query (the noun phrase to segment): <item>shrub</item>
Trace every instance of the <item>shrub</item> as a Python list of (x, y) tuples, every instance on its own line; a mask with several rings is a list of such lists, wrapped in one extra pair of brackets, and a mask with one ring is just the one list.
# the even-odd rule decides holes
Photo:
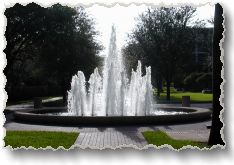
[(203, 87), (199, 86), (199, 85), (196, 80), (198, 79), (196, 78), (198, 78), (204, 74), (205, 73), (200, 73), (194, 72), (196, 73), (192, 73), (185, 78), (184, 81), (185, 88), (186, 90), (195, 91), (201, 91)]
[(35, 97), (55, 96), (59, 96), (62, 95), (62, 91), (60, 86), (21, 86), (19, 87), (15, 86), (17, 87), (6, 88), (7, 93), (9, 102), (10, 101), (17, 101), (27, 99), (33, 99)]
[(195, 91), (202, 91), (204, 89), (212, 89), (212, 73), (202, 73), (204, 72), (199, 73), (195, 72), (196, 73), (192, 73), (184, 79), (184, 83), (185, 87), (186, 90)]
[(212, 73), (206, 73), (202, 75), (196, 79), (196, 83), (199, 84), (200, 87), (202, 87), (202, 89), (208, 89), (206, 88), (211, 89), (212, 87)]

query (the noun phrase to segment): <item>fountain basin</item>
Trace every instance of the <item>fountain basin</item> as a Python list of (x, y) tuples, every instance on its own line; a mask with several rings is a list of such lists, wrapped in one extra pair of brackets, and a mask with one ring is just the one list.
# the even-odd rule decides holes
[(119, 126), (124, 125), (157, 125), (174, 124), (185, 123), (198, 122), (208, 120), (211, 118), (211, 112), (209, 109), (189, 107), (159, 107), (159, 109), (170, 112), (168, 111), (188, 112), (183, 114), (164, 115), (146, 116), (63, 116), (57, 114), (60, 112), (65, 112), (68, 110), (65, 108), (52, 108), (30, 109), (32, 110), (27, 109), (18, 111), (13, 114), (15, 120), (19, 122), (29, 123), (34, 124), (42, 124), (70, 126), (70, 125), (83, 126), (110, 126), (115, 125)]

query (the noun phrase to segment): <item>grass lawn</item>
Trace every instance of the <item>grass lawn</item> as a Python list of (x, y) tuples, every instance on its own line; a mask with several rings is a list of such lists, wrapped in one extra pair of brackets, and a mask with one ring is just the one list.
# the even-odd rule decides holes
[[(213, 94), (204, 94), (200, 92), (183, 92), (177, 91), (172, 89), (170, 94), (171, 96), (171, 102), (174, 103), (181, 103), (182, 101), (182, 96), (190, 96), (190, 99), (192, 103), (205, 103), (212, 102), (213, 96)], [(166, 97), (166, 90), (163, 90), (165, 91), (160, 94), (160, 98), (158, 98), (156, 99), (158, 103), (162, 103), (167, 102)], [(154, 95), (156, 98), (156, 90), (154, 90)]]
[(18, 101), (7, 101), (6, 104), (8, 106), (12, 105), (23, 104), (32, 102), (32, 100), (22, 100)]
[(6, 134), (5, 138), (4, 136), (5, 146), (11, 145), (13, 149), (14, 148), (15, 148), (23, 146), (27, 147), (31, 146), (35, 148), (41, 148), (39, 147), (45, 148), (48, 146), (50, 146), (55, 149), (59, 147), (59, 146), (63, 146), (64, 148), (69, 149), (74, 143), (79, 134), (77, 133), (56, 132), (37, 131), (7, 131)]
[(200, 142), (196, 142), (188, 140), (177, 140), (173, 139), (164, 132), (162, 131), (147, 131), (142, 133), (149, 145), (150, 144), (154, 144), (152, 145), (160, 146), (166, 144), (171, 145), (173, 148), (178, 149), (183, 148), (181, 147), (189, 145), (193, 146), (196, 146), (200, 148), (205, 148), (205, 147), (209, 148), (210, 147), (206, 144), (208, 143)]
[[(32, 99), (28, 99), (16, 101), (7, 101), (6, 104), (7, 106), (20, 104), (24, 104), (33, 102), (33, 97)], [(50, 96), (46, 97), (41, 97), (43, 101), (45, 99), (50, 99), (55, 97), (53, 96)]]
[(52, 101), (43, 103), (43, 106), (50, 107), (63, 107), (67, 105), (63, 103), (63, 99), (59, 99), (59, 100)]

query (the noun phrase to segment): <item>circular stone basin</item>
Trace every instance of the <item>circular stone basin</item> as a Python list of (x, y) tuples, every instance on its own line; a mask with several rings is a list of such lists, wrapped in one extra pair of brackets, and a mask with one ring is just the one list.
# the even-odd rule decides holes
[[(39, 109), (27, 109), (18, 111), (13, 114), (16, 121), (29, 123), (36, 124), (65, 125), (89, 126), (116, 125), (153, 125), (172, 124), (198, 122), (207, 120), (211, 118), (211, 112), (209, 109), (189, 107), (173, 107), (158, 107), (159, 111), (162, 111), (163, 113), (157, 115), (147, 116), (73, 116), (69, 115), (65, 116), (60, 114), (67, 112), (67, 108), (52, 108), (46, 107)], [(166, 112), (173, 112), (171, 113), (164, 113)]]

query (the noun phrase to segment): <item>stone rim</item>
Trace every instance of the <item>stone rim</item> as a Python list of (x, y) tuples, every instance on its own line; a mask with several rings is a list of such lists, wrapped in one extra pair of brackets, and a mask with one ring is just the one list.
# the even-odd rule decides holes
[(171, 106), (165, 107), (166, 106), (157, 108), (168, 111), (178, 111), (178, 109), (186, 111), (191, 113), (185, 114), (164, 115), (150, 116), (70, 116), (48, 115), (43, 113), (66, 112), (68, 110), (64, 107), (60, 108), (50, 107), (46, 107), (39, 109), (23, 109), (18, 111), (13, 112), (14, 119), (18, 122), (28, 123), (33, 124), (59, 125), (69, 126), (73, 125), (82, 126), (100, 126), (123, 125), (154, 125), (177, 124), (199, 122), (209, 120), (211, 117), (211, 112), (209, 109), (190, 107), (173, 107)]

